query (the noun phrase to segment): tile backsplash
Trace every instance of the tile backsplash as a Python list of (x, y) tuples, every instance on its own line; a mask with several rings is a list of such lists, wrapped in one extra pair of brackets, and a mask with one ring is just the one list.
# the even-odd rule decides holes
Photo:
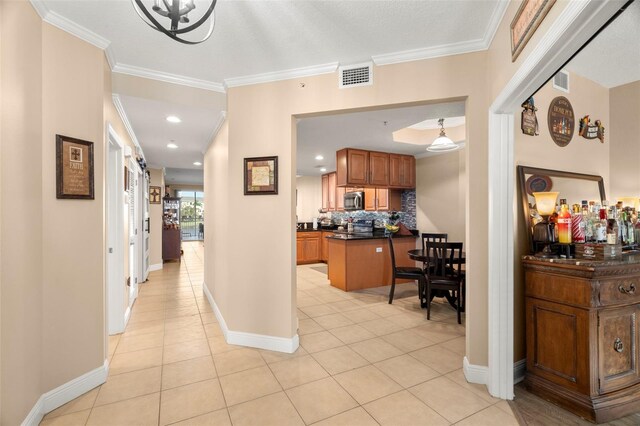
[[(416, 229), (416, 190), (406, 190), (402, 192), (401, 204), (402, 210), (400, 213), (400, 220), (408, 229)], [(378, 227), (383, 227), (385, 220), (389, 217), (388, 212), (382, 211), (370, 211), (358, 210), (360, 211), (338, 212), (332, 212), (331, 216), (335, 223), (342, 219), (346, 221), (349, 217), (353, 217), (355, 219), (374, 220), (375, 226)]]

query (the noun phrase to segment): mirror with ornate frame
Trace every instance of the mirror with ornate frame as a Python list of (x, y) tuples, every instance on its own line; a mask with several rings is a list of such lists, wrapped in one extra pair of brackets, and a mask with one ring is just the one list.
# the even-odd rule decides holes
[(599, 176), (525, 166), (519, 165), (517, 169), (518, 178), (524, 215), (524, 222), (527, 226), (527, 237), (531, 253), (535, 253), (532, 235), (532, 227), (530, 206), (535, 206), (535, 200), (532, 193), (537, 192), (553, 191), (560, 192), (558, 199), (566, 199), (568, 204), (581, 204), (581, 200), (595, 201), (599, 203), (606, 199), (603, 177)]

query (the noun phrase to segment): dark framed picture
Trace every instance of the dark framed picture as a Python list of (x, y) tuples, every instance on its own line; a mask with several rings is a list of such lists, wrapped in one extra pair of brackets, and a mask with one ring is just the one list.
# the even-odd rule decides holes
[(278, 161), (278, 156), (273, 156), (269, 157), (244, 158), (244, 195), (272, 195), (278, 193), (278, 169), (277, 165)]
[(160, 204), (161, 202), (162, 195), (160, 186), (150, 186), (149, 189), (149, 200), (150, 204)]
[(62, 135), (56, 135), (56, 199), (83, 199), (92, 200), (95, 198), (94, 191), (94, 143)]
[(519, 55), (540, 24), (544, 19), (556, 0), (523, 0), (511, 23), (510, 28), (512, 63), (516, 60)]

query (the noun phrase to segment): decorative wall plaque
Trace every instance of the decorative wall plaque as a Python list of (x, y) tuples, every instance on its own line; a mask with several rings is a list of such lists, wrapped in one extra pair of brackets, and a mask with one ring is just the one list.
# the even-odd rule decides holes
[(277, 168), (278, 156), (265, 157), (244, 158), (244, 195), (274, 194), (278, 194), (278, 172)]
[(150, 204), (160, 204), (162, 196), (161, 191), (161, 187), (159, 186), (150, 186), (149, 189), (149, 200)]
[(545, 17), (556, 0), (523, 0), (510, 26), (512, 62), (514, 62), (529, 40)]
[(566, 97), (560, 96), (552, 99), (548, 112), (548, 126), (551, 137), (557, 145), (563, 147), (569, 144), (573, 136), (575, 125), (574, 111), (569, 101)]
[(94, 163), (93, 144), (94, 143), (61, 135), (56, 135), (56, 197), (59, 199), (83, 199), (94, 200)]
[(527, 135), (534, 136), (539, 134), (538, 130), (539, 130), (537, 117), (535, 113), (536, 113), (537, 109), (534, 104), (534, 99), (531, 97), (521, 105), (524, 109), (521, 115), (521, 128), (523, 133)]
[(604, 143), (604, 137), (605, 129), (600, 120), (596, 120), (592, 125), (588, 114), (580, 120), (579, 131), (579, 135), (587, 139), (599, 139), (601, 143)]

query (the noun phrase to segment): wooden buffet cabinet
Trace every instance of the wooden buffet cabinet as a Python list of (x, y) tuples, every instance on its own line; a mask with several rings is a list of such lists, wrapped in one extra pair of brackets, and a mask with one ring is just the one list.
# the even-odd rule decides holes
[(525, 384), (528, 390), (598, 424), (640, 411), (640, 255), (624, 255), (621, 261), (545, 260), (531, 256), (524, 256), (526, 309), (527, 368)]

